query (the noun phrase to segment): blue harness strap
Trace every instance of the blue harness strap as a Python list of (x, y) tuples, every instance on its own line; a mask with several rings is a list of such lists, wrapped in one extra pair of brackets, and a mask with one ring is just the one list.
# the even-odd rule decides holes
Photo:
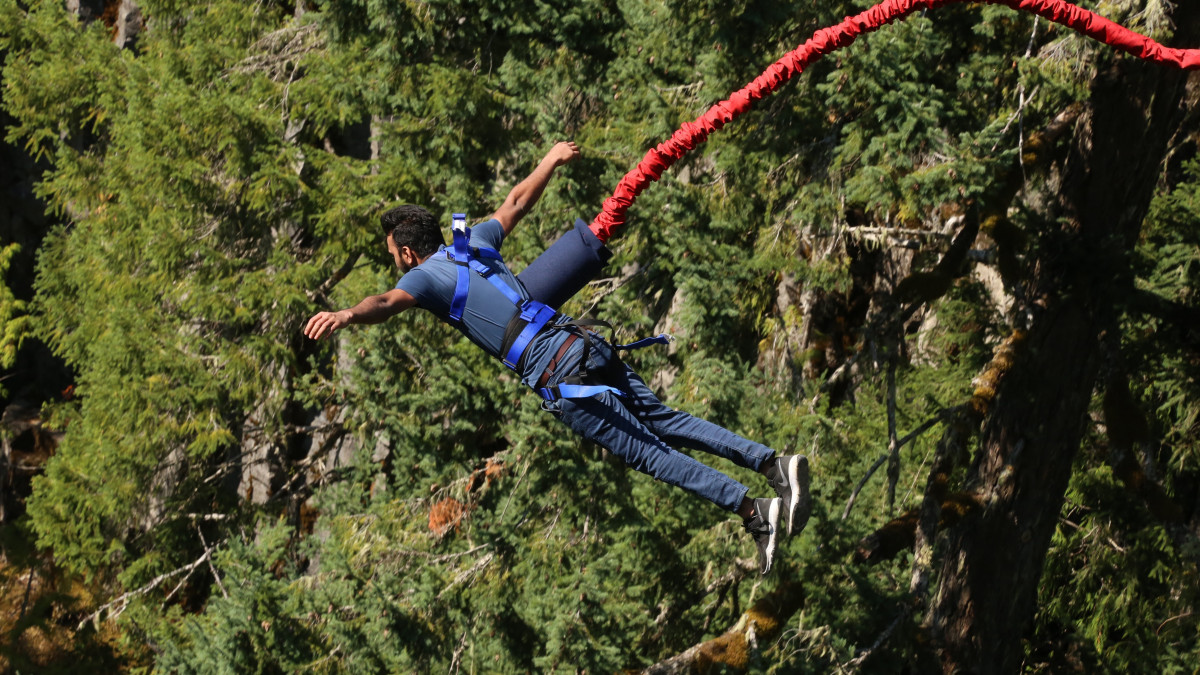
[(625, 392), (608, 385), (561, 384), (554, 386), (535, 390), (544, 400), (550, 402), (561, 399), (576, 399), (587, 398), (601, 394), (605, 392), (610, 392), (620, 397), (626, 396)]
[(516, 370), (518, 362), (525, 349), (546, 323), (553, 319), (558, 314), (553, 309), (541, 303), (534, 301), (528, 301), (521, 306), (520, 319), (528, 322), (511, 346), (508, 352), (502, 359), (506, 366)]
[[(495, 249), (470, 247), (470, 228), (465, 226), (465, 214), (454, 214), (453, 242), (451, 247), (443, 250), (446, 258), (458, 266), (456, 285), (450, 306), (449, 319), (461, 323), (469, 291), (471, 271), (486, 280), (519, 309), (517, 317), (525, 324), (507, 350), (497, 355), (506, 366), (515, 371), (525, 350), (546, 325), (560, 316), (554, 308), (536, 300), (527, 300), (495, 273), (495, 269), (481, 261), (492, 260), (504, 263), (501, 255)], [(617, 388), (601, 384), (585, 384), (564, 383), (535, 390), (545, 401), (586, 398), (609, 392), (621, 397), (627, 395)], [(672, 339), (668, 335), (658, 335), (615, 347), (621, 350), (635, 350), (654, 344), (666, 344)], [(582, 324), (592, 322), (576, 322)]]
[(451, 303), (449, 315), (451, 319), (457, 322), (461, 320), (465, 307), (469, 285), (469, 273), (467, 265), (470, 261), (469, 235), (470, 231), (465, 224), (465, 214), (456, 213), (452, 215), (453, 223), (453, 254), (447, 256), (458, 264), (456, 288)]
[(671, 335), (665, 334), (658, 334), (660, 335), (640, 339), (631, 343), (620, 345), (616, 345), (614, 349), (625, 351), (631, 351), (640, 349), (657, 344), (668, 344), (674, 339)]
[(498, 355), (502, 362), (511, 369), (516, 370), (520, 359), (528, 346), (547, 323), (558, 314), (553, 308), (534, 300), (527, 300), (494, 273), (494, 269), (483, 263), (480, 259), (488, 259), (503, 262), (502, 257), (497, 250), (486, 248), (473, 249), (469, 246), (470, 228), (459, 225), (459, 214), (455, 214), (452, 249), (445, 249), (446, 256), (458, 266), (458, 275), (449, 315), (452, 320), (461, 322), (469, 290), (471, 270), (486, 280), (519, 309), (519, 318), (526, 324), (506, 352)]

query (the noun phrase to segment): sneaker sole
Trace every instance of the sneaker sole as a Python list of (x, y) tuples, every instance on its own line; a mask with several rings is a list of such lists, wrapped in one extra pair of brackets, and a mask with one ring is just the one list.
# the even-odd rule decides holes
[(788, 502), (789, 508), (786, 516), (788, 537), (802, 532), (807, 523), (811, 510), (809, 493), (810, 477), (807, 458), (802, 456), (795, 456), (787, 464), (787, 478), (790, 491)]
[(771, 499), (768, 514), (767, 523), (771, 525), (771, 529), (766, 549), (766, 560), (767, 564), (765, 569), (761, 571), (761, 575), (765, 575), (769, 574), (773, 567), (773, 561), (778, 549), (778, 536), (779, 530), (778, 525), (781, 514), (780, 512), (781, 500), (775, 499)]

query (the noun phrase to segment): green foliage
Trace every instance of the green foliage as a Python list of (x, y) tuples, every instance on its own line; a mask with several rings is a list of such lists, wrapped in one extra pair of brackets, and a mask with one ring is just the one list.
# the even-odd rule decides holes
[(1053, 633), (1065, 624), (1073, 627), (1086, 661), (1135, 672), (1189, 672), (1194, 666), (1197, 624), (1193, 609), (1198, 601), (1196, 580), (1200, 570), (1196, 562), (1194, 541), (1181, 547), (1180, 532), (1149, 517), (1113, 479), (1107, 468), (1078, 472), (1068, 497), (1070, 503), (1052, 544), (1053, 553), (1046, 570), (1046, 589), (1062, 587), (1059, 592), (1043, 593), (1038, 626), (1054, 640)]
[(1132, 264), (1139, 293), (1125, 302), (1122, 348), (1136, 410), (1112, 411), (1146, 418), (1156, 443), (1139, 443), (1131, 450), (1108, 447), (1112, 441), (1100, 435), (1089, 439), (1067, 495), (1068, 504), (1049, 554), (1037, 626), (1043, 643), (1057, 646), (1059, 654), (1046, 654), (1031, 644), (1029, 662), (1052, 662), (1066, 654), (1086, 663), (1103, 664), (1103, 668), (1136, 672), (1192, 672), (1197, 645), (1197, 541), (1176, 522), (1163, 522), (1124, 486), (1107, 466), (1113, 452), (1134, 451), (1145, 474), (1163, 485), (1169, 498), (1185, 504), (1195, 493), (1197, 401), (1195, 348), (1189, 345), (1189, 313), (1197, 311), (1196, 291), (1200, 284), (1200, 248), (1195, 225), (1200, 215), (1200, 165), (1193, 159), (1184, 165), (1179, 182), (1154, 200)]
[(1189, 316), (1194, 316), (1200, 297), (1200, 237), (1194, 225), (1200, 217), (1200, 163), (1193, 159), (1182, 168), (1186, 180), (1154, 202), (1143, 239), (1139, 244), (1135, 265), (1139, 288), (1151, 295), (1129, 308), (1129, 352), (1139, 374), (1138, 397), (1158, 422), (1157, 436), (1162, 438), (1163, 447), (1158, 460), (1175, 471), (1191, 471), (1200, 455), (1196, 432), (1200, 417), (1197, 362), (1193, 348), (1178, 348), (1181, 341), (1186, 345), (1192, 338)]
[[(0, 368), (10, 368), (14, 365), (17, 352), (30, 329), (30, 320), (27, 314), (27, 303), (16, 298), (6, 284), (0, 284), (0, 323), (3, 327), (0, 337)], [(4, 276), (8, 269), (12, 258), (19, 250), (18, 244), (10, 244), (0, 250), (0, 279)]]

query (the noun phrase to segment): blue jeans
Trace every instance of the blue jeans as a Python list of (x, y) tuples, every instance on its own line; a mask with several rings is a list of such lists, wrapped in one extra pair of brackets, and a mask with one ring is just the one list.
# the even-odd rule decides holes
[[(629, 466), (664, 482), (683, 488), (731, 512), (736, 511), (749, 490), (745, 485), (675, 449), (681, 447), (704, 451), (732, 461), (737, 465), (757, 470), (776, 454), (773, 449), (741, 437), (719, 426), (663, 405), (644, 382), (631, 368), (617, 360), (612, 347), (593, 333), (586, 365), (590, 383), (603, 383), (621, 390), (626, 396), (618, 396), (610, 392), (584, 399), (562, 399), (546, 405), (563, 422), (581, 436), (600, 445), (619, 457)], [(580, 366), (555, 374), (548, 384), (558, 384), (565, 378), (579, 373)], [(581, 339), (571, 348), (581, 350), (583, 343)]]

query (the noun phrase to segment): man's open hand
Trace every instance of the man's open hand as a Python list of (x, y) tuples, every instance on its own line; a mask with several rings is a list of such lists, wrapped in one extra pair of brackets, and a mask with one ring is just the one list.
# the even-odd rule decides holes
[(321, 312), (312, 317), (305, 326), (303, 333), (308, 337), (315, 340), (331, 335), (335, 331), (349, 324), (349, 312), (344, 310), (336, 312)]

